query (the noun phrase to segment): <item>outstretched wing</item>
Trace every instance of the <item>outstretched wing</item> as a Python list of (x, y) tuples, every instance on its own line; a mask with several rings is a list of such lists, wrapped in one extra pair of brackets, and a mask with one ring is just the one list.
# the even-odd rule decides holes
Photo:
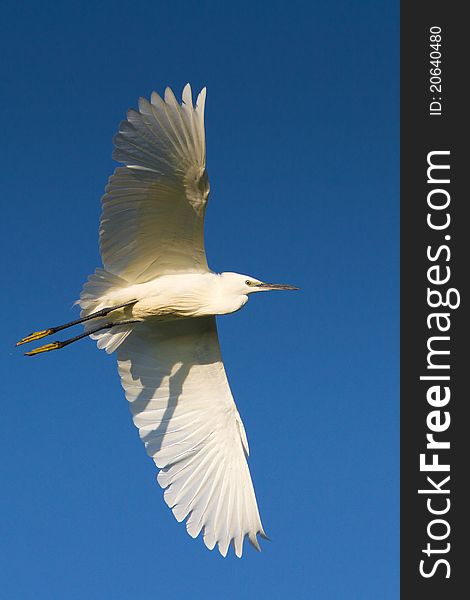
[(226, 555), (229, 544), (233, 542), (237, 556), (241, 557), (245, 535), (258, 550), (257, 533), (264, 535), (247, 461), (248, 446), (243, 425), (230, 390), (220, 353), (215, 318), (206, 317), (170, 322), (160, 322), (157, 327), (147, 323), (139, 324), (118, 350), (118, 365), (122, 383), (129, 401), (133, 419), (148, 452), (160, 469), (157, 479), (164, 490), (164, 498), (178, 521), (186, 520), (187, 533), (196, 538), (202, 530), (204, 543), (211, 550), (217, 543), (222, 556)]
[(171, 89), (166, 88), (164, 100), (153, 91), (150, 102), (143, 98), (139, 99), (139, 111), (129, 110), (114, 139), (115, 149), (112, 157), (126, 165), (117, 169), (109, 180), (102, 201), (102, 212), (100, 224), (100, 249), (104, 267), (109, 272), (119, 276), (131, 283), (142, 283), (165, 273), (188, 272), (204, 272), (208, 270), (204, 247), (203, 230), (204, 215), (209, 191), (208, 177), (205, 168), (205, 149), (204, 116), (205, 88), (199, 93), (196, 108), (193, 107), (191, 89), (188, 83), (183, 90), (183, 103), (179, 105)]

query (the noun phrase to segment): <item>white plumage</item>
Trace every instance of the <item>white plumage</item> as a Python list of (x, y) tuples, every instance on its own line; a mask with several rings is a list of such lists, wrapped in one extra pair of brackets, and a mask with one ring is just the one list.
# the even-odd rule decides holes
[(139, 101), (139, 112), (131, 109), (114, 139), (115, 149), (112, 157), (128, 166), (118, 168), (110, 178), (102, 201), (103, 209), (100, 227), (100, 248), (104, 269), (133, 283), (144, 282), (162, 274), (207, 272), (208, 268), (204, 249), (203, 219), (209, 191), (208, 179), (205, 170), (205, 150), (204, 117), (205, 89), (199, 94), (196, 109), (192, 104), (191, 88), (188, 84), (184, 89), (182, 107), (178, 104), (171, 90), (167, 87), (164, 101), (154, 91), (150, 103), (142, 97)]
[(220, 353), (214, 316), (181, 321), (165, 322), (151, 329), (144, 325), (142, 331), (137, 330), (118, 350), (119, 371), (134, 420), (147, 451), (161, 470), (157, 481), (165, 489), (164, 498), (179, 522), (188, 517), (186, 525), (189, 534), (194, 538), (202, 531), (205, 544), (211, 549), (218, 543), (221, 554), (226, 555), (229, 544), (232, 539), (237, 555), (241, 556), (244, 536), (248, 535), (251, 542), (259, 549), (256, 535), (263, 532), (255, 495), (246, 459), (248, 448), (244, 428), (231, 394)]
[[(205, 88), (199, 95), (194, 108), (189, 84), (183, 89), (183, 103), (179, 105), (170, 89), (166, 89), (164, 101), (154, 92), (150, 101), (140, 98), (138, 111), (130, 110), (114, 139), (114, 158), (124, 164), (110, 177), (102, 203), (103, 207), (100, 225), (100, 249), (104, 268), (96, 271), (85, 284), (79, 302), (86, 333), (64, 342), (55, 342), (29, 352), (33, 355), (62, 347), (88, 334), (97, 341), (98, 347), (117, 354), (119, 371), (135, 424), (148, 453), (160, 470), (157, 480), (164, 490), (164, 497), (178, 521), (186, 520), (186, 527), (192, 538), (202, 534), (205, 545), (212, 550), (216, 544), (224, 557), (231, 542), (237, 556), (241, 556), (245, 537), (259, 550), (258, 534), (264, 535), (247, 461), (248, 445), (245, 430), (231, 393), (220, 353), (215, 316), (237, 311), (247, 302), (249, 293), (277, 289), (297, 289), (290, 286), (264, 283), (251, 277), (234, 273), (215, 274), (208, 268), (204, 248), (204, 216), (209, 190), (205, 161), (204, 109)], [(73, 325), (75, 322), (32, 334), (18, 343), (27, 343)]]

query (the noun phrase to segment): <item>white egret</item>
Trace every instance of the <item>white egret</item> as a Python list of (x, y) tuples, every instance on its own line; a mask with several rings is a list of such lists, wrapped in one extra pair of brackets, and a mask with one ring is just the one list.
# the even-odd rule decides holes
[(154, 92), (150, 101), (139, 99), (139, 111), (129, 110), (114, 139), (114, 158), (125, 165), (116, 169), (110, 178), (103, 197), (100, 227), (100, 248), (103, 264), (85, 283), (80, 298), (81, 318), (70, 323), (36, 332), (22, 339), (18, 345), (39, 339), (81, 322), (86, 329), (81, 335), (42, 346), (26, 353), (31, 356), (61, 348), (86, 336), (96, 339), (98, 347), (117, 354), (119, 372), (134, 420), (147, 451), (160, 470), (157, 479), (164, 491), (164, 498), (178, 521), (186, 520), (187, 533), (196, 538), (202, 530), (204, 543), (211, 550), (216, 544), (224, 557), (231, 542), (237, 556), (241, 557), (245, 536), (259, 550), (258, 534), (265, 537), (247, 462), (248, 445), (244, 427), (230, 391), (219, 348), (215, 316), (234, 312), (243, 307), (251, 293), (279, 289), (298, 289), (292, 286), (265, 283), (253, 277), (234, 273), (215, 274), (208, 267), (204, 249), (203, 226), (209, 188), (206, 164), (204, 121), (205, 88), (201, 91), (194, 108), (189, 84), (184, 87), (181, 106), (168, 87), (163, 99)]

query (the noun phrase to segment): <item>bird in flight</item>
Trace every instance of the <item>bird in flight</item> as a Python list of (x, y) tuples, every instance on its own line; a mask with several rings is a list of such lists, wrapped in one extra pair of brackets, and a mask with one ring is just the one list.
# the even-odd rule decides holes
[(224, 557), (231, 542), (237, 556), (241, 558), (245, 536), (259, 550), (258, 535), (265, 537), (247, 461), (249, 451), (245, 430), (231, 393), (220, 352), (215, 317), (237, 311), (245, 305), (250, 294), (271, 290), (294, 290), (295, 286), (267, 283), (250, 276), (229, 272), (215, 273), (208, 268), (204, 246), (204, 218), (209, 192), (206, 164), (204, 121), (205, 87), (200, 93), (194, 108), (191, 87), (186, 84), (180, 105), (169, 87), (162, 98), (153, 91), (150, 102), (140, 97), (138, 110), (129, 110), (115, 137), (113, 158), (122, 164), (109, 179), (103, 198), (99, 232), (103, 266), (88, 278), (79, 297), (80, 318), (69, 323), (35, 332), (19, 341), (17, 345), (35, 341), (77, 324), (83, 324), (85, 332), (66, 340), (49, 343), (25, 353), (32, 356), (62, 348), (87, 336), (97, 340), (98, 348), (117, 353), (118, 369), (135, 424), (148, 453), (159, 469), (157, 481), (164, 490), (164, 499), (179, 522), (185, 520), (188, 533), (195, 538), (202, 532), (204, 544), (211, 550), (216, 546)]

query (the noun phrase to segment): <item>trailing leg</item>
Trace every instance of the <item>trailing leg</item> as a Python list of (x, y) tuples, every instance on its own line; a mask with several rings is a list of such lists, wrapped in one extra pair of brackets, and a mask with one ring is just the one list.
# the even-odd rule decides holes
[(130, 324), (139, 322), (135, 320), (126, 320), (128, 321), (115, 322), (117, 323), (110, 322), (103, 325), (98, 326), (87, 331), (83, 333), (71, 338), (63, 341), (56, 341), (37, 348), (25, 353), (26, 356), (34, 356), (41, 353), (48, 352), (53, 350), (60, 349), (72, 343), (89, 336), (102, 330), (109, 329), (114, 326)]
[(44, 330), (32, 333), (16, 343), (17, 346), (37, 340), (62, 330), (95, 318), (107, 316), (111, 312), (118, 309), (133, 305), (137, 302), (134, 300), (123, 304), (112, 307), (107, 307), (83, 317), (65, 324)]

